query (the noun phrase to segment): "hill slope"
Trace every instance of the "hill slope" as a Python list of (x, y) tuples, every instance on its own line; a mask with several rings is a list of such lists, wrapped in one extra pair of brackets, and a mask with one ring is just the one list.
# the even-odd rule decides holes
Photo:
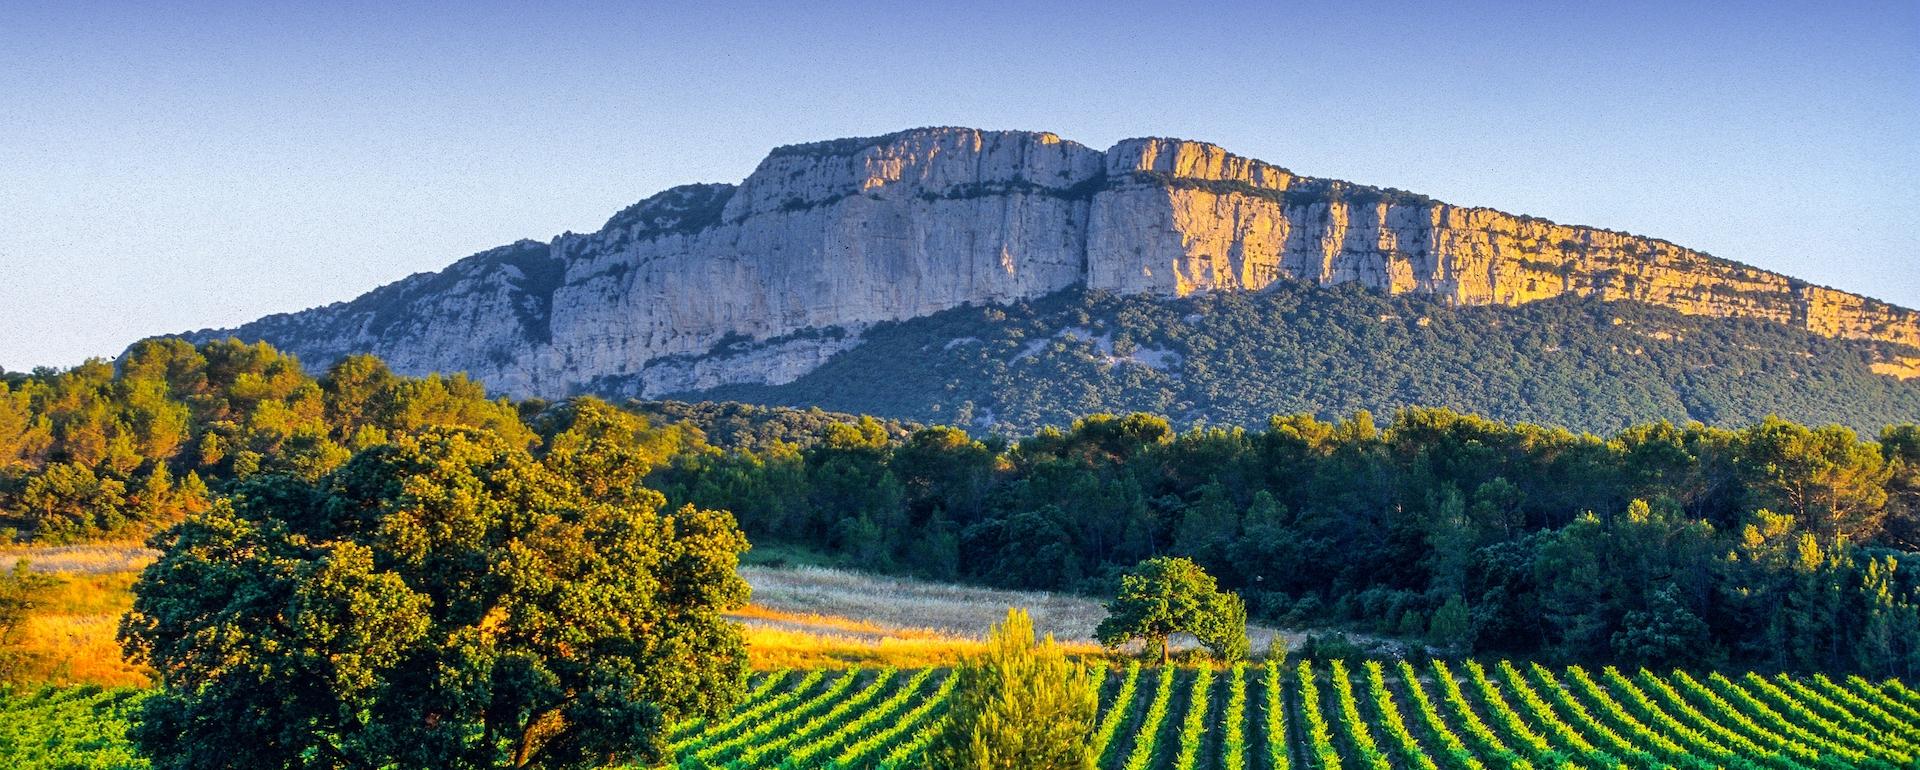
[(1920, 382), (1875, 374), (1874, 365), (1902, 350), (1883, 343), (1830, 339), (1771, 322), (1691, 316), (1638, 303), (1566, 297), (1513, 308), (1460, 308), (1420, 295), (1385, 296), (1353, 286), (1322, 290), (1282, 283), (1260, 293), (1220, 293), (1173, 301), (1072, 291), (1013, 306), (958, 309), (867, 330), (863, 343), (789, 384), (714, 388), (687, 397), (810, 406), (932, 423), (958, 423), (1015, 436), (1093, 412), (1149, 411), (1187, 423), (1261, 425), (1273, 414), (1303, 412), (1326, 416), (1415, 405), (1445, 406), (1506, 421), (1528, 421), (1606, 433), (1658, 418), (1738, 427), (1772, 414), (1812, 424), (1841, 423), (1875, 436), (1883, 426), (1920, 417)]

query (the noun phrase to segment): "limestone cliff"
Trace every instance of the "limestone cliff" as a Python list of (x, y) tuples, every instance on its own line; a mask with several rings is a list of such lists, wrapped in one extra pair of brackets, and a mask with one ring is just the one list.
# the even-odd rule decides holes
[(1307, 177), (1203, 143), (1169, 139), (1127, 139), (1104, 153), (1049, 134), (944, 128), (777, 148), (741, 185), (689, 185), (662, 192), (616, 215), (597, 233), (513, 244), (375, 290), (352, 301), (189, 336), (266, 339), (318, 368), (354, 351), (375, 353), (404, 373), (466, 371), (511, 395), (561, 396), (582, 390), (652, 396), (735, 383), (791, 381), (858, 342), (863, 328), (959, 306), (1038, 297), (1078, 285), (1109, 291), (1180, 296), (1198, 291), (1259, 289), (1281, 279), (1321, 284), (1355, 282), (1384, 291), (1434, 294), (1458, 304), (1517, 304), (1569, 293), (1646, 302), (1696, 314), (1767, 319), (1834, 337), (1875, 339), (1920, 346), (1920, 313), (1642, 237), (1441, 203), (1415, 194)]
[(1647, 302), (1691, 314), (1756, 318), (1787, 323), (1830, 337), (1876, 339), (1920, 346), (1920, 313), (1823, 287), (1657, 240), (1591, 227), (1569, 226), (1483, 208), (1456, 207), (1413, 194), (1304, 177), (1200, 143), (1149, 139), (1124, 141), (1108, 152), (1108, 182), (1096, 199), (1089, 235), (1089, 285), (1115, 291), (1182, 295), (1198, 290), (1263, 287), (1281, 277), (1321, 284), (1356, 281), (1387, 292), (1436, 294), (1461, 305), (1516, 304), (1567, 294)]

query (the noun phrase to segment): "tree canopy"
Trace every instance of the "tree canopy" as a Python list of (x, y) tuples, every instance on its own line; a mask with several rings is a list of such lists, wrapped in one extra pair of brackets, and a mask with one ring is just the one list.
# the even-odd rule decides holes
[[(1106, 593), (1125, 569), (1158, 555), (1188, 558), (1245, 600), (1249, 615), (1283, 623), (1332, 623), (1375, 634), (1420, 637), (1456, 650), (1594, 663), (1629, 660), (1680, 665), (1721, 663), (1890, 675), (1920, 675), (1920, 571), (1911, 552), (1920, 540), (1920, 436), (1912, 426), (1894, 426), (1874, 441), (1842, 427), (1809, 427), (1774, 418), (1737, 430), (1655, 421), (1603, 437), (1434, 409), (1406, 409), (1380, 421), (1364, 411), (1334, 422), (1307, 415), (1276, 415), (1262, 431), (1202, 427), (1176, 433), (1166, 419), (1145, 415), (1095, 415), (1012, 442), (936, 426), (893, 440), (852, 425), (828, 438), (761, 451), (707, 452), (661, 469), (654, 478), (670, 498), (735, 511), (750, 538), (807, 545), (867, 567), (1006, 586)], [(1795, 635), (1824, 641), (1789, 655), (1779, 641)], [(1790, 556), (1804, 536), (1821, 558)], [(1872, 637), (1846, 631), (1877, 624), (1890, 632)]]
[(20, 627), (41, 599), (41, 593), (53, 583), (52, 579), (31, 572), (28, 559), (17, 559), (9, 570), (0, 571), (0, 686), (12, 682), (24, 660), (22, 652), (16, 648)]
[[(441, 428), (485, 428), (555, 471), (584, 477), (588, 497), (656, 488), (675, 506), (730, 511), (754, 540), (795, 546), (882, 572), (1028, 588), (1108, 592), (1123, 570), (1154, 556), (1188, 557), (1245, 600), (1249, 616), (1283, 623), (1329, 623), (1376, 634), (1422, 637), (1464, 651), (1600, 664), (1626, 660), (1920, 676), (1920, 426), (1895, 424), (1873, 435), (1729, 408), (1716, 393), (1755, 395), (1766, 379), (1736, 372), (1799, 371), (1779, 329), (1685, 329), (1626, 305), (1515, 309), (1545, 314), (1527, 343), (1546, 347), (1622, 343), (1615, 335), (1596, 341), (1551, 326), (1564, 313), (1610, 321), (1605, 328), (1716, 335), (1739, 351), (1702, 370), (1681, 413), (1741, 426), (1641, 421), (1603, 436), (1437, 408), (1267, 417), (1259, 426), (1176, 428), (1201, 402), (1177, 399), (1161, 405), (1176, 417), (1093, 414), (1016, 438), (979, 433), (982, 424), (953, 412), (924, 412), (964, 426), (916, 426), (816, 409), (489, 399), (481, 385), (458, 376), (402, 377), (366, 356), (346, 358), (316, 377), (265, 345), (147, 341), (113, 363), (0, 375), (0, 537), (50, 542), (144, 536), (271, 476), (317, 481), (356, 454)], [(1019, 349), (1063, 320), (1095, 339), (1067, 334), (1021, 362), (1063, 359), (1103, 368), (1093, 380), (1017, 366), (1055, 405), (994, 426), (1072, 414), (1115, 401), (1078, 400), (1099, 377), (1151, 378), (1148, 368), (1091, 357), (1110, 331), (1117, 356), (1124, 347), (1213, 342), (1237, 350), (1199, 326), (1278, 318), (1288, 329), (1327, 316), (1348, 322), (1362, 353), (1430, 334), (1393, 297), (1350, 297), (1318, 310), (1302, 298), (1222, 298), (1193, 321), (1167, 316), (1165, 307), (1110, 299), (1083, 306), (972, 310), (1012, 318), (1005, 334), (982, 342)], [(1579, 410), (1664, 414), (1526, 381), (1496, 401), (1526, 397)], [(1351, 377), (1286, 391), (1276, 381), (1255, 384), (1321, 414), (1355, 401)], [(1831, 399), (1811, 397), (1807, 377), (1774, 402), (1793, 413), (1877, 424)], [(1457, 390), (1459, 369), (1434, 369), (1440, 389), (1411, 391), (1458, 404), (1487, 403)], [(972, 343), (948, 347), (954, 327), (920, 328), (911, 347), (962, 355)], [(1869, 398), (1876, 416), (1917, 413), (1896, 399)], [(1228, 356), (1249, 367), (1307, 353)], [(1434, 316), (1431, 328), (1453, 334), (1463, 318)], [(856, 351), (890, 349), (883, 329)], [(632, 455), (632, 463), (607, 464), (608, 446)], [(1866, 352), (1808, 348), (1818, 358)]]
[(175, 338), (138, 342), (114, 365), (96, 359), (64, 372), (41, 371), (29, 376), (0, 378), (0, 540), (11, 534), (44, 542), (70, 542), (101, 537), (141, 536), (205, 509), (228, 482), (264, 473), (313, 479), (341, 465), (353, 452), (435, 426), (483, 427), (519, 448), (530, 448), (537, 438), (509, 401), (488, 398), (483, 386), (462, 376), (399, 377), (371, 355), (346, 357), (318, 379), (307, 374), (296, 359), (266, 345), (227, 340), (195, 346)]
[(1160, 647), (1163, 663), (1168, 659), (1168, 638), (1175, 633), (1190, 633), (1217, 657), (1229, 661), (1246, 657), (1249, 647), (1246, 631), (1246, 608), (1238, 596), (1218, 590), (1216, 580), (1192, 560), (1178, 557), (1158, 557), (1146, 560), (1121, 576), (1116, 597), (1107, 605), (1108, 616), (1096, 628), (1096, 639), (1110, 648), (1138, 638)]
[(737, 700), (744, 686), (745, 658), (740, 632), (719, 613), (743, 605), (749, 590), (734, 569), (747, 544), (728, 514), (686, 506), (669, 512), (659, 494), (635, 485), (646, 463), (606, 425), (598, 423), (562, 442), (570, 448), (539, 462), (517, 441), (480, 429), (433, 428), (361, 451), (341, 467), (312, 479), (276, 474), (249, 478), (208, 512), (171, 527), (152, 541), (164, 554), (142, 574), (121, 637), (129, 657), (156, 669), (160, 691), (147, 701), (133, 737), (158, 768), (301, 767), (571, 768), (656, 759), (662, 730), (675, 719), (719, 713)]
[[(1917, 355), (1912, 347), (1874, 341), (1829, 339), (1784, 323), (1690, 315), (1641, 303), (1566, 296), (1517, 306), (1455, 306), (1442, 297), (1413, 294), (1388, 295), (1353, 284), (1325, 287), (1281, 281), (1258, 292), (1204, 292), (1181, 299), (1072, 290), (1002, 306), (967, 306), (861, 330), (860, 343), (789, 383), (727, 385), (682, 397), (834, 410), (1023, 435), (1097, 413), (1147, 412), (1169, 416), (1180, 430), (1199, 424), (1259, 428), (1273, 414), (1347, 415), (1364, 409), (1381, 415), (1409, 407), (1444, 406), (1497, 419), (1561, 426), (1577, 431), (1611, 432), (1658, 420), (1743, 428), (1771, 415), (1806, 424), (1840, 424), (1868, 434), (1920, 416), (1920, 380), (1901, 380), (1876, 372), (1874, 365)], [(636, 391), (633, 381), (607, 377), (608, 392)]]

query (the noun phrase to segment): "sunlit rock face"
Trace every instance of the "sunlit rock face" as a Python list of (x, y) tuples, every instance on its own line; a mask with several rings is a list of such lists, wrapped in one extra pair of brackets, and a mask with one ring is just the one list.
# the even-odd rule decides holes
[[(637, 376), (648, 384), (647, 367), (660, 356), (705, 353), (731, 334), (764, 341), (809, 328), (859, 329), (873, 323), (921, 316), (967, 303), (1002, 302), (1047, 294), (1082, 280), (1087, 200), (1078, 191), (1103, 171), (1101, 153), (1047, 134), (928, 129), (890, 137), (787, 147), (776, 151), (730, 195), (708, 226), (693, 232), (659, 233), (642, 223), (624, 224), (619, 217), (599, 234), (557, 241), (555, 248), (568, 264), (568, 278), (555, 294), (551, 339), (538, 364), (571, 385), (595, 377)], [(766, 378), (747, 369), (725, 380)], [(649, 395), (668, 383), (638, 388)]]
[(547, 244), (525, 241), (469, 257), (438, 273), (415, 275), (347, 302), (186, 336), (265, 339), (320, 369), (348, 353), (374, 353), (405, 374), (465, 371), (510, 395), (559, 397), (583, 391), (649, 396), (748, 382), (787, 383), (855, 344), (865, 327), (960, 306), (1034, 298), (1079, 285), (1118, 293), (1181, 296), (1200, 291), (1257, 290), (1281, 279), (1324, 284), (1355, 282), (1385, 292), (1435, 294), (1462, 305), (1517, 304), (1571, 293), (1642, 301), (1695, 314), (1769, 319), (1833, 337), (1878, 339), (1920, 346), (1920, 314), (1647, 238), (1442, 203), (1414, 194), (1307, 177), (1203, 143), (1172, 139), (1131, 139), (1102, 152), (1044, 133), (938, 128), (778, 148), (740, 185), (691, 185), (667, 190), (622, 211), (595, 234), (565, 234)]

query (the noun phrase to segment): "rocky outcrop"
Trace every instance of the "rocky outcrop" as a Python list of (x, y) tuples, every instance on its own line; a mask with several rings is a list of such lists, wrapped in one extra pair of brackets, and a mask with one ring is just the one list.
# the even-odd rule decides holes
[(1282, 169), (1232, 155), (1214, 146), (1177, 140), (1126, 140), (1108, 152), (1108, 186), (1096, 197), (1089, 237), (1089, 286), (1120, 292), (1181, 295), (1200, 290), (1257, 289), (1283, 278), (1325, 285), (1353, 281), (1387, 292), (1436, 294), (1460, 305), (1512, 305), (1569, 294), (1646, 302), (1692, 314), (1763, 319), (1791, 324), (1828, 337), (1875, 339), (1920, 346), (1920, 314), (1860, 296), (1825, 288), (1658, 240), (1597, 228), (1564, 225), (1489, 209), (1457, 207), (1405, 192), (1295, 176)]
[(469, 257), (438, 273), (417, 275), (344, 303), (188, 336), (264, 339), (319, 367), (353, 352), (374, 352), (404, 373), (467, 371), (505, 393), (554, 397), (585, 390), (647, 396), (739, 383), (790, 381), (852, 345), (871, 324), (921, 316), (969, 303), (996, 303), (1036, 297), (1078, 285), (1106, 291), (1180, 296), (1200, 291), (1257, 290), (1281, 279), (1328, 285), (1355, 281), (1382, 291), (1431, 293), (1458, 304), (1515, 304), (1568, 294), (1647, 302), (1695, 314), (1767, 319), (1828, 336), (1920, 344), (1919, 313), (1642, 237), (1442, 203), (1411, 193), (1306, 177), (1202, 143), (1170, 139), (1127, 139), (1103, 153), (1050, 134), (942, 128), (778, 148), (740, 185), (689, 185), (662, 192), (616, 215), (596, 234), (564, 234), (550, 243), (522, 242)]
[(1878, 374), (1892, 377), (1903, 381), (1908, 380), (1920, 379), (1920, 357), (1908, 356), (1896, 356), (1889, 359), (1870, 363), (1871, 370)]

